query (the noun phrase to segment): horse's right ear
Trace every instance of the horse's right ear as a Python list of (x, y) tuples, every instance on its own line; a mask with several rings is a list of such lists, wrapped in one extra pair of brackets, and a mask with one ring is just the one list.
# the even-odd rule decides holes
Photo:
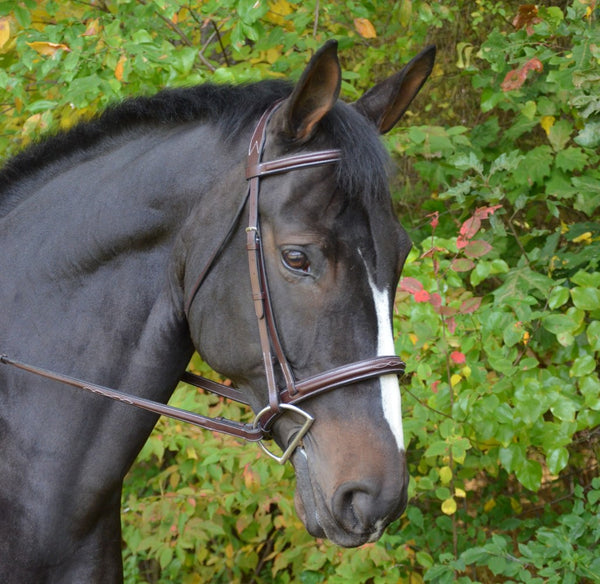
[(337, 41), (330, 40), (316, 52), (307, 66), (289, 98), (285, 102), (283, 108), (286, 130), (293, 139), (302, 142), (308, 140), (314, 132), (318, 123), (333, 106), (338, 98), (341, 85), (341, 70), (337, 56)]
[(434, 46), (429, 46), (413, 59), (399, 72), (373, 87), (368, 91), (357, 101), (353, 104), (356, 109), (376, 125), (381, 134), (385, 133), (393, 127), (404, 113), (432, 71), (434, 63), (436, 50)]

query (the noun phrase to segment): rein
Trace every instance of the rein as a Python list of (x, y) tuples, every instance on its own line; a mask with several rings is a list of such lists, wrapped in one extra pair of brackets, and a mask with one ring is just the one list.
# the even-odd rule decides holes
[[(404, 374), (405, 364), (396, 356), (378, 356), (338, 367), (301, 380), (296, 380), (279, 338), (269, 293), (260, 229), (259, 206), (260, 179), (266, 177), (295, 170), (339, 162), (341, 155), (339, 150), (326, 150), (296, 155), (262, 162), (268, 123), (280, 102), (266, 111), (259, 120), (249, 145), (246, 172), (249, 188), (227, 234), (213, 253), (197, 280), (186, 303), (185, 312), (187, 316), (200, 287), (230, 240), (244, 208), (248, 206), (247, 249), (253, 302), (258, 326), (264, 368), (267, 382), (268, 404), (256, 414), (253, 424), (244, 423), (221, 418), (211, 418), (151, 400), (139, 397), (21, 362), (6, 355), (0, 355), (0, 362), (48, 379), (59, 382), (167, 417), (203, 428), (258, 443), (268, 455), (282, 464), (288, 460), (314, 421), (312, 416), (297, 406), (306, 399), (347, 385), (388, 374)], [(269, 436), (273, 422), (287, 410), (304, 417), (304, 422), (281, 456), (277, 456), (262, 443)], [(247, 398), (239, 390), (186, 371), (180, 380), (209, 392), (249, 406)], [(285, 385), (281, 390), (276, 382), (275, 363), (279, 366)]]

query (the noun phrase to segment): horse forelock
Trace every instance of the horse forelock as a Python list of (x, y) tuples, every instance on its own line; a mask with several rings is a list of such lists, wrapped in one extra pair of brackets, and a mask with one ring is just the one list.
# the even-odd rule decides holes
[(341, 159), (336, 168), (336, 178), (337, 186), (349, 200), (359, 200), (368, 208), (385, 200), (389, 196), (388, 185), (389, 157), (373, 124), (367, 120), (352, 107), (342, 102), (338, 102), (335, 107), (321, 120), (321, 131), (333, 147), (341, 149)]

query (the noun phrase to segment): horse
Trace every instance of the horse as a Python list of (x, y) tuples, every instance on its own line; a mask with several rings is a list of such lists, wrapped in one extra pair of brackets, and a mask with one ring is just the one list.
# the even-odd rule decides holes
[(120, 507), (122, 481), (152, 429), (187, 366), (195, 350), (215, 370), (233, 382), (235, 396), (249, 404), (257, 416), (251, 427), (231, 423), (232, 433), (254, 441), (272, 437), (293, 464), (297, 481), (295, 508), (310, 534), (349, 548), (375, 541), (407, 507), (407, 476), (398, 375), (402, 368), (394, 352), (392, 317), (394, 294), (411, 243), (394, 212), (388, 187), (389, 159), (379, 137), (398, 122), (432, 70), (436, 49), (428, 47), (405, 66), (349, 104), (340, 100), (341, 72), (335, 40), (317, 50), (296, 83), (270, 79), (249, 85), (212, 85), (163, 90), (154, 96), (130, 98), (72, 129), (42, 139), (8, 161), (0, 172), (0, 355), (0, 583), (122, 583)]

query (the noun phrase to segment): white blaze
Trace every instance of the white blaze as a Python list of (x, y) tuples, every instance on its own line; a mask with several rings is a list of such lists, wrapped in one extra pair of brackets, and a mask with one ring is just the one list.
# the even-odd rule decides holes
[[(384, 415), (396, 440), (399, 449), (404, 450), (400, 388), (397, 376), (390, 373), (379, 377), (380, 381), (382, 404)], [(372, 292), (376, 311), (378, 332), (377, 341), (377, 356), (387, 356), (395, 354), (392, 326), (389, 316), (390, 299), (388, 290), (379, 290), (375, 285), (369, 274), (369, 282)]]

